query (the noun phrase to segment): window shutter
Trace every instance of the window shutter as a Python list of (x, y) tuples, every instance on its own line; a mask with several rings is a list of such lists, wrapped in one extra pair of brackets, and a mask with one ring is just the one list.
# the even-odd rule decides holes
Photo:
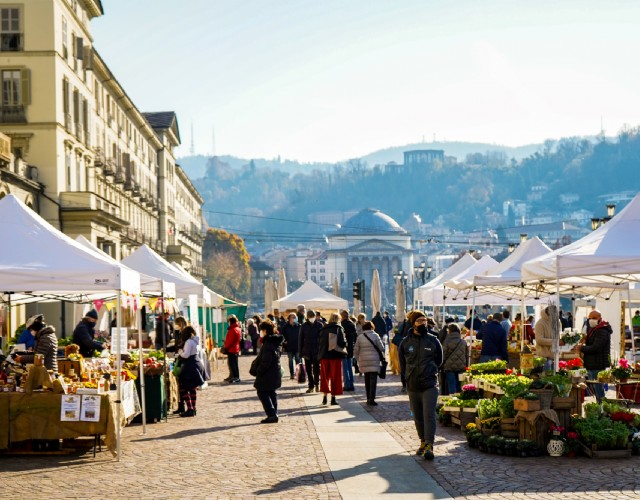
[(30, 69), (25, 68), (21, 70), (21, 105), (27, 105), (31, 104), (31, 96), (30, 73)]
[(77, 59), (82, 60), (83, 60), (84, 56), (83, 43), (83, 38), (81, 37), (77, 37), (76, 40), (77, 47), (76, 48), (76, 55)]

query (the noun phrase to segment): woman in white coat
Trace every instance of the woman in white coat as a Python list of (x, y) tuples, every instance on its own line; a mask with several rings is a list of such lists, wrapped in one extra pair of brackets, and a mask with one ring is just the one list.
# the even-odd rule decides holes
[(358, 335), (354, 348), (354, 356), (357, 360), (360, 371), (365, 377), (365, 387), (368, 406), (377, 406), (375, 400), (378, 375), (380, 370), (381, 356), (384, 357), (384, 347), (380, 336), (375, 332), (373, 323), (367, 320), (362, 326), (362, 334)]

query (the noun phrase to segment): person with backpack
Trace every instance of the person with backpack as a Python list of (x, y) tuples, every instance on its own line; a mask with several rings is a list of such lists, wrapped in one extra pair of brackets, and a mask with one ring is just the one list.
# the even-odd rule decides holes
[(411, 327), (409, 316), (414, 311), (411, 311), (408, 315), (402, 322), (398, 324), (396, 333), (391, 341), (395, 347), (398, 358), (398, 364), (401, 380), (402, 387), (401, 388), (401, 393), (406, 393), (406, 380), (403, 372), (400, 367), (399, 356), (399, 349), (401, 344), (405, 337), (409, 334)]
[(369, 406), (376, 406), (379, 404), (375, 401), (378, 375), (379, 374), (381, 362), (384, 356), (384, 346), (380, 337), (376, 331), (373, 322), (368, 321), (363, 324), (363, 333), (357, 337), (354, 349), (354, 355), (358, 361), (359, 367), (365, 378), (365, 389), (367, 400), (366, 404)]
[(442, 345), (444, 361), (444, 373), (449, 395), (460, 392), (461, 386), (459, 379), (459, 374), (465, 371), (467, 360), (467, 345), (465, 340), (461, 338), (461, 333), (458, 325), (453, 323), (448, 324), (448, 333)]
[(349, 317), (349, 312), (343, 309), (340, 313), (341, 319), (341, 325), (345, 333), (345, 337), (347, 345), (347, 353), (346, 357), (342, 359), (343, 371), (343, 380), (344, 386), (343, 390), (346, 392), (350, 392), (355, 390), (354, 385), (353, 362), (354, 354), (354, 347), (356, 340), (356, 327)]

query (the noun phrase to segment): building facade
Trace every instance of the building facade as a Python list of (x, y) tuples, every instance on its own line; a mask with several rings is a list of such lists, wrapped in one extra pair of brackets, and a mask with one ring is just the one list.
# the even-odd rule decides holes
[(0, 69), (3, 85), (2, 105), (0, 109), (0, 131), (11, 138), (13, 155), (30, 168), (37, 168), (37, 180), (41, 186), (39, 201), (33, 203), (45, 219), (72, 237), (81, 234), (110, 255), (119, 259), (126, 256), (142, 244), (147, 244), (159, 253), (201, 275), (202, 236), (196, 236), (202, 229), (202, 199), (176, 164), (174, 152), (180, 141), (175, 113), (141, 113), (94, 48), (90, 21), (104, 14), (100, 0), (46, 0), (13, 2), (0, 0)]

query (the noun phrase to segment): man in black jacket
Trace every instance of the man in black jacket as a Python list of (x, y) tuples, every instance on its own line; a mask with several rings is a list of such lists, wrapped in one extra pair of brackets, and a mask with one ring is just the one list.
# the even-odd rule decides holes
[(411, 316), (412, 326), (412, 332), (402, 342), (400, 346), (399, 355), (401, 370), (405, 375), (411, 407), (414, 414), (414, 422), (421, 441), (417, 454), (428, 460), (434, 458), (433, 444), (435, 439), (436, 421), (436, 407), (438, 395), (438, 370), (443, 361), (443, 354), (442, 347), (436, 336), (429, 333), (427, 329), (427, 319), (422, 312), (417, 312)]
[[(576, 346), (577, 350), (583, 354), (584, 367), (587, 371), (590, 380), (597, 380), (597, 376), (598, 372), (610, 367), (610, 354), (612, 329), (609, 323), (603, 320), (599, 310), (595, 309), (589, 312), (587, 336), (581, 343)], [(603, 384), (592, 384), (595, 394), (597, 402), (601, 402), (605, 395)]]
[(74, 330), (72, 340), (73, 338), (73, 343), (78, 345), (80, 349), (80, 354), (85, 357), (93, 357), (94, 351), (103, 351), (104, 345), (94, 340), (95, 327), (98, 317), (98, 312), (92, 308), (78, 324)]
[(350, 320), (348, 311), (343, 310), (340, 312), (341, 320), (341, 324), (345, 333), (347, 348), (347, 356), (342, 360), (343, 368), (344, 391), (354, 391), (353, 360), (354, 347), (356, 339), (356, 331), (355, 324)]
[(315, 391), (319, 393), (320, 366), (318, 356), (318, 334), (324, 325), (316, 320), (316, 313), (311, 309), (307, 311), (307, 319), (301, 326), (299, 341), (299, 356), (305, 360), (305, 366), (308, 379), (308, 388), (307, 393), (313, 392), (315, 386)]
[(375, 330), (378, 334), (385, 344), (385, 338), (387, 334), (387, 330), (385, 321), (379, 310), (372, 319), (373, 325), (374, 323)]
[(290, 379), (294, 379), (294, 360), (296, 367), (300, 360), (298, 352), (298, 343), (300, 332), (300, 326), (297, 321), (297, 315), (294, 313), (290, 313), (288, 317), (288, 321), (281, 326), (281, 334), (284, 339), (284, 348), (288, 357), (290, 375)]

